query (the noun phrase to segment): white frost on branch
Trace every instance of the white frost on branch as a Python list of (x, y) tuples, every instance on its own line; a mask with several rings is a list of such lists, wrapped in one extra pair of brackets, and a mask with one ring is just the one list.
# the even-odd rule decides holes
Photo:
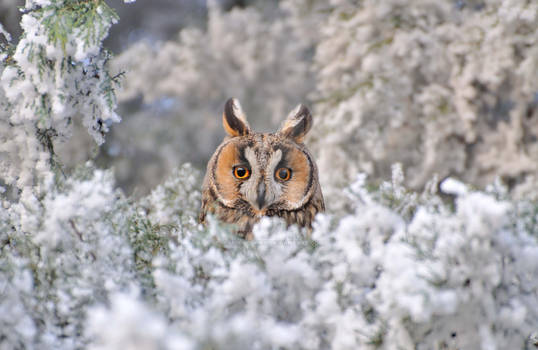
[(59, 188), (51, 189), (39, 203), (41, 211), (34, 213), (20, 206), (28, 206), (28, 200), (21, 199), (17, 204), (3, 201), (0, 210), (0, 303), (0, 348), (71, 349), (79, 348), (90, 341), (82, 335), (88, 308), (93, 304), (106, 302), (109, 293), (119, 292), (134, 283), (135, 277), (132, 247), (128, 243), (129, 218), (133, 213), (120, 193), (114, 189), (111, 172), (82, 168)]
[[(251, 349), (253, 345), (264, 350), (277, 347), (304, 349), (397, 349), (426, 349), (449, 347), (465, 350), (482, 348), (523, 349), (538, 320), (538, 296), (531, 291), (538, 289), (538, 244), (535, 202), (509, 200), (492, 188), (489, 193), (469, 190), (456, 196), (453, 203), (448, 203), (433, 193), (413, 194), (404, 187), (401, 169), (395, 165), (393, 180), (372, 191), (362, 177), (346, 192), (350, 211), (339, 216), (330, 213), (317, 217), (310, 240), (278, 220), (263, 219), (254, 229), (255, 240), (247, 243), (213, 221), (207, 230), (195, 222), (199, 201), (199, 173), (186, 165), (139, 203), (129, 203), (112, 190), (111, 173), (88, 169), (45, 197), (43, 222), (30, 238), (21, 229), (21, 218), (13, 208), (0, 208), (1, 283), (8, 288), (0, 289), (0, 340), (10, 345), (20, 342), (27, 347), (75, 349), (85, 345), (95, 349), (110, 349), (124, 346), (172, 348), (178, 344), (200, 348)], [(2, 330), (15, 328), (19, 331), (2, 336)], [(140, 290), (136, 297), (127, 290)]]
[[(101, 46), (110, 26), (118, 20), (105, 3), (89, 5), (81, 4), (72, 6), (88, 6), (79, 13), (58, 1), (26, 1), (27, 12), (22, 16), (21, 26), (24, 33), (17, 44), (12, 56), (0, 66), (1, 70), (0, 90), (2, 90), (3, 106), (8, 108), (7, 114), (2, 116), (0, 134), (0, 176), (7, 183), (22, 189), (36, 185), (49, 186), (51, 179), (51, 168), (55, 160), (51, 148), (55, 139), (64, 139), (70, 136), (74, 118), (81, 118), (88, 131), (99, 145), (104, 141), (103, 136), (111, 123), (119, 122), (120, 118), (114, 111), (116, 104), (113, 88), (113, 82), (105, 67), (107, 57)], [(87, 20), (76, 26), (68, 27), (66, 22), (71, 21), (73, 16), (88, 16)]]
[[(0, 24), (0, 34), (4, 36), (7, 41), (11, 41), (11, 35), (6, 31), (1, 23)], [(0, 55), (0, 60), (4, 60), (3, 59)]]
[[(302, 349), (336, 348), (395, 349), (428, 349), (446, 346), (462, 349), (513, 348), (522, 348), (533, 331), (538, 315), (538, 297), (530, 292), (538, 286), (531, 276), (538, 272), (538, 259), (530, 257), (538, 251), (538, 239), (532, 226), (535, 204), (497, 199), (496, 195), (468, 190), (457, 195), (453, 208), (433, 193), (414, 195), (402, 187), (403, 176), (399, 167), (395, 165), (393, 180), (374, 192), (368, 191), (364, 180), (360, 179), (347, 194), (355, 211), (340, 217), (325, 215), (317, 218), (311, 242), (274, 220), (264, 219), (255, 228), (255, 242), (236, 240), (214, 224), (207, 233), (194, 225), (188, 230), (173, 230), (169, 253), (155, 258), (153, 275), (158, 308), (172, 324), (202, 347), (221, 346), (225, 348), (246, 349), (255, 344), (261, 348), (280, 346)], [(185, 220), (160, 203), (170, 203), (185, 196), (184, 189), (172, 193), (176, 179), (152, 194), (145, 205), (152, 217), (165, 223), (185, 227)], [(188, 211), (188, 203), (176, 203), (177, 213)], [(180, 178), (189, 179), (184, 171)]]
[[(538, 173), (535, 160), (538, 156), (537, 129), (538, 58), (538, 3), (522, 0), (460, 1), (361, 1), (342, 0), (334, 2), (325, 20), (320, 24), (321, 38), (316, 47), (315, 70), (317, 74), (315, 115), (316, 125), (313, 129), (314, 150), (318, 151), (322, 182), (330, 188), (326, 195), (331, 199), (333, 187), (340, 188), (350, 181), (359, 170), (383, 179), (389, 177), (391, 164), (401, 162), (409, 175), (407, 184), (419, 189), (436, 173), (441, 177), (456, 176), (468, 183), (484, 187), (498, 176), (517, 182), (524, 176)], [(307, 11), (305, 17), (316, 15)]]
[(119, 349), (138, 350), (155, 350), (194, 349), (192, 342), (170, 327), (162, 316), (150, 310), (132, 294), (117, 293), (111, 296), (110, 301), (111, 305), (110, 309), (100, 307), (90, 310), (87, 332), (89, 338), (93, 339), (92, 344), (87, 348), (91, 350), (115, 350)]

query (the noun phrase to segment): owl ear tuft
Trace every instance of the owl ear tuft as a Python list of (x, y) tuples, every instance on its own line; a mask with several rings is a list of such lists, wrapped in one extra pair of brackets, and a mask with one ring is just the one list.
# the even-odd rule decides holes
[(243, 136), (250, 134), (250, 127), (248, 123), (245, 115), (238, 100), (234, 98), (230, 98), (226, 102), (223, 115), (223, 126), (226, 132), (230, 137)]
[(304, 138), (312, 126), (312, 117), (308, 108), (304, 105), (300, 104), (290, 112), (290, 113), (279, 129), (278, 133), (284, 136), (292, 139), (298, 143), (303, 143)]

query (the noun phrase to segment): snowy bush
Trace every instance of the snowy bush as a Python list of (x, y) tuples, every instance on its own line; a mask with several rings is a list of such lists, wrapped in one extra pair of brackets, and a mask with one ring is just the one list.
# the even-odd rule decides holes
[(84, 345), (94, 349), (203, 348), (236, 349), (266, 348), (405, 349), (524, 349), (538, 322), (537, 274), (538, 270), (538, 206), (536, 202), (508, 200), (505, 188), (496, 185), (486, 192), (474, 191), (450, 178), (440, 185), (445, 200), (431, 189), (419, 195), (404, 188), (401, 168), (395, 166), (393, 180), (376, 189), (368, 188), (364, 174), (346, 191), (349, 213), (342, 215), (328, 214), (318, 217), (311, 239), (277, 220), (265, 219), (255, 229), (255, 241), (249, 242), (234, 237), (228, 229), (214, 221), (207, 230), (196, 223), (200, 173), (188, 165), (176, 170), (171, 178), (137, 203), (130, 202), (113, 189), (111, 173), (84, 166), (59, 189), (50, 192), (43, 198), (44, 218), (30, 235), (21, 229), (17, 205), (5, 203), (2, 210), (1, 328), (0, 343), (6, 348), (76, 348)]
[(21, 22), (23, 33), (18, 43), (2, 45), (0, 72), (0, 174), (2, 198), (1, 263), (0, 346), (7, 349), (50, 348), (78, 348), (87, 341), (80, 337), (84, 328), (87, 307), (97, 301), (106, 302), (107, 294), (129, 285), (133, 274), (130, 246), (122, 242), (128, 226), (114, 216), (128, 213), (130, 209), (114, 187), (111, 172), (85, 170), (66, 178), (54, 150), (55, 142), (69, 138), (74, 120), (79, 117), (91, 135), (99, 145), (110, 123), (120, 121), (115, 112), (116, 102), (114, 93), (115, 77), (110, 76), (105, 66), (109, 56), (101, 46), (110, 26), (117, 21), (117, 17), (104, 1), (29, 1), (24, 6)]
[(103, 141), (102, 134), (108, 130), (109, 123), (118, 122), (119, 118), (115, 113), (114, 79), (103, 69), (108, 55), (100, 46), (108, 32), (109, 27), (118, 19), (104, 1), (74, 1), (67, 3), (60, 1), (27, 1), (21, 23), (24, 33), (11, 54), (3, 58), (4, 63), (1, 76), (2, 88), (8, 105), (9, 120), (2, 120), (2, 176), (9, 184), (16, 183), (19, 188), (32, 184), (47, 167), (46, 162), (54, 161), (51, 150), (54, 139), (68, 137), (74, 118), (81, 117), (88, 131), (100, 145)]
[[(264, 219), (254, 227), (254, 241), (240, 239), (225, 225), (210, 217), (207, 228), (197, 223), (202, 172), (188, 163), (176, 168), (168, 179), (140, 199), (129, 198), (117, 189), (112, 171), (99, 169), (89, 162), (65, 173), (54, 147), (70, 136), (74, 119), (79, 118), (99, 144), (110, 123), (117, 120), (114, 89), (116, 77), (109, 73), (102, 41), (116, 17), (103, 1), (27, 1), (22, 21), (24, 35), (17, 44), (2, 46), (0, 107), (0, 349), (484, 349), (530, 349), (538, 347), (538, 204), (527, 192), (516, 196), (498, 179), (480, 191), (449, 176), (438, 185), (434, 170), (444, 177), (453, 166), (464, 179), (485, 181), (492, 173), (507, 176), (503, 169), (532, 173), (532, 142), (520, 133), (533, 131), (536, 53), (532, 43), (536, 8), (532, 2), (417, 2), (393, 1), (378, 3), (343, 1), (283, 1), (271, 21), (252, 8), (224, 13), (211, 6), (208, 31), (186, 30), (178, 42), (163, 43), (160, 51), (140, 51), (135, 47), (115, 62), (122, 70), (133, 51), (141, 54), (129, 69), (144, 69), (145, 57), (164, 70), (158, 83), (127, 76), (125, 92), (159, 100), (162, 93), (176, 96), (195, 119), (213, 109), (204, 105), (204, 95), (218, 100), (228, 92), (226, 82), (250, 78), (250, 85), (235, 84), (237, 96), (251, 102), (254, 112), (267, 95), (275, 101), (269, 114), (278, 119), (279, 108), (308, 93), (308, 84), (295, 83), (315, 72), (318, 82), (315, 94), (319, 125), (312, 140), (320, 154), (329, 211), (317, 217), (311, 236), (276, 219)], [(391, 181), (369, 181), (367, 173), (382, 174), (395, 159), (403, 163), (390, 166)], [(505, 102), (511, 106), (508, 122), (498, 114)], [(486, 150), (486, 145), (503, 151), (496, 160)], [(226, 78), (214, 86), (208, 80), (218, 74)], [(469, 155), (481, 164), (459, 162)], [(268, 81), (266, 89), (257, 90), (259, 79)], [(536, 187), (530, 179), (525, 185), (537, 194)], [(224, 50), (234, 45), (243, 55)], [(317, 46), (315, 56), (306, 57), (311, 47)], [(482, 66), (480, 57), (489, 54), (490, 60)], [(316, 60), (312, 72), (308, 73), (310, 59)], [(285, 63), (292, 71), (274, 69)], [(475, 149), (461, 145), (476, 141)], [(409, 189), (422, 183), (420, 192)], [(166, 63), (177, 57), (177, 66)]]
[[(255, 348), (416, 349), (524, 349), (536, 328), (538, 304), (536, 275), (538, 271), (537, 203), (507, 200), (502, 187), (494, 187), (488, 192), (473, 191), (452, 179), (446, 180), (440, 188), (454, 200), (443, 200), (433, 189), (418, 195), (404, 189), (400, 168), (395, 168), (394, 181), (372, 191), (362, 175), (347, 191), (348, 203), (352, 210), (343, 216), (325, 215), (318, 218), (312, 237), (307, 238), (293, 228), (288, 229), (278, 220), (263, 220), (255, 229), (256, 241), (248, 242), (235, 238), (215, 221), (207, 231), (196, 224), (194, 215), (198, 206), (198, 172), (187, 166), (175, 171), (174, 176), (137, 204), (129, 219), (126, 246), (134, 252), (130, 266), (135, 265), (136, 277), (129, 275), (130, 287), (119, 293), (108, 293), (110, 306), (103, 302), (89, 308), (85, 334), (90, 335), (93, 349), (113, 349), (122, 344), (134, 349), (161, 348), (173, 349), (176, 343), (191, 348), (248, 349)], [(126, 221), (124, 212), (115, 218), (121, 223)]]
[[(86, 339), (80, 338), (83, 331), (87, 308), (97, 302), (102, 303), (108, 301), (108, 294), (129, 287), (133, 282), (135, 271), (132, 256), (132, 250), (128, 242), (129, 217), (131, 210), (122, 196), (113, 186), (112, 172), (84, 168), (63, 184), (61, 188), (50, 190), (40, 201), (42, 212), (33, 215), (22, 209), (23, 203), (3, 202), (0, 236), (1, 247), (0, 304), (0, 347), (7, 349), (64, 349), (76, 348), (86, 343)], [(33, 220), (30, 231), (27, 227), (29, 220)]]
[[(336, 1), (321, 28), (321, 38), (316, 48), (315, 64), (317, 73), (315, 115), (319, 116), (314, 138), (318, 149), (322, 181), (331, 186), (345, 186), (359, 170), (375, 176), (388, 177), (393, 162), (401, 162), (409, 175), (409, 186), (420, 189), (436, 172), (440, 176), (456, 176), (476, 185), (485, 186), (498, 176), (517, 184), (525, 174), (536, 177), (538, 98), (537, 72), (538, 68), (538, 3), (524, 0), (458, 1), (342, 1)], [(324, 168), (328, 175), (336, 171), (343, 176), (324, 176)]]

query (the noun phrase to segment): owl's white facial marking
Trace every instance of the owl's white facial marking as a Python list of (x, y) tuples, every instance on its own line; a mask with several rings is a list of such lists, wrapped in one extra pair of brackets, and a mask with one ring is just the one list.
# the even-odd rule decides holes
[(241, 185), (241, 192), (246, 200), (250, 203), (252, 207), (258, 216), (263, 216), (267, 208), (279, 199), (282, 193), (281, 184), (277, 183), (274, 178), (274, 172), (276, 167), (282, 158), (282, 154), (281, 150), (274, 151), (267, 157), (267, 153), (261, 156), (256, 154), (256, 152), (253, 148), (247, 147), (243, 153), (250, 166), (252, 171), (250, 178)]
[(275, 179), (274, 175), (276, 168), (282, 159), (282, 151), (279, 149), (272, 153), (268, 161), (266, 168), (266, 173), (265, 179), (267, 187), (266, 202), (266, 208), (281, 198), (282, 193), (282, 184), (278, 183)]
[(256, 156), (255, 152), (253, 148), (247, 147), (244, 151), (244, 155), (249, 164), (251, 168), (252, 173), (249, 179), (242, 184), (240, 191), (253, 208), (260, 210), (257, 203), (258, 191), (258, 186), (260, 182), (261, 174), (260, 168)]

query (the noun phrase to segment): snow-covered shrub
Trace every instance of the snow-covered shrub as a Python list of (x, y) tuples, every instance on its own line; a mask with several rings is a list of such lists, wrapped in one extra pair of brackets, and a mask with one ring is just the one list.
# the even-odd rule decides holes
[(180, 349), (185, 350), (194, 349), (191, 341), (169, 326), (163, 316), (158, 314), (150, 309), (143, 303), (136, 299), (136, 295), (125, 293), (116, 293), (111, 298), (111, 310), (101, 306), (91, 310), (87, 329), (88, 336), (94, 340), (87, 349), (94, 350), (126, 349), (131, 350), (139, 349), (150, 350), (175, 350)]
[(113, 186), (113, 177), (110, 171), (94, 170), (90, 168), (81, 168), (78, 173), (63, 183), (61, 187), (50, 191), (40, 200), (42, 211), (35, 215), (23, 209), (24, 203), (11, 203), (4, 200), (0, 209), (1, 224), (0, 231), (0, 349), (76, 349), (87, 342), (82, 336), (87, 308), (93, 304), (107, 302), (108, 293), (121, 291), (134, 283), (135, 272), (131, 247), (128, 243), (129, 217), (133, 215), (127, 201)]
[(80, 348), (86, 341), (81, 336), (87, 305), (106, 301), (107, 293), (126, 287), (132, 279), (131, 247), (125, 243), (128, 226), (121, 221), (131, 210), (114, 187), (111, 172), (82, 170), (68, 178), (63, 174), (54, 150), (55, 142), (69, 138), (74, 120), (79, 118), (99, 145), (110, 123), (120, 121), (114, 110), (116, 106), (114, 91), (115, 78), (110, 76), (105, 66), (109, 54), (101, 46), (110, 26), (117, 21), (117, 17), (104, 1), (35, 1), (27, 0), (21, 22), (23, 33), (17, 45), (9, 43), (0, 47), (0, 191), (2, 195), (0, 242), (0, 286), (0, 345), (2, 349)]
[(235, 237), (216, 221), (205, 228), (196, 223), (201, 173), (186, 164), (174, 172), (172, 177), (139, 202), (128, 201), (113, 189), (111, 173), (86, 167), (42, 199), (45, 216), (35, 224), (36, 230), (29, 234), (22, 230), (16, 204), (3, 203), (0, 213), (1, 222), (0, 289), (0, 345), (9, 348), (76, 348), (84, 345), (94, 349), (203, 348), (234, 349), (270, 348), (325, 349), (523, 349), (538, 323), (538, 282), (534, 277), (538, 272), (537, 202), (509, 200), (506, 189), (496, 184), (485, 192), (474, 191), (450, 178), (441, 184), (442, 195), (437, 194), (433, 185), (421, 195), (405, 189), (401, 167), (395, 165), (392, 181), (372, 189), (362, 174), (346, 191), (347, 213), (319, 215), (310, 238), (278, 220), (263, 219), (255, 228), (255, 240), (248, 242)]
[[(538, 12), (538, 3), (524, 0), (458, 1), (364, 1), (342, 0), (333, 2), (327, 20), (320, 24), (322, 36), (316, 48), (315, 69), (317, 76), (314, 114), (317, 118), (312, 137), (318, 151), (321, 180), (327, 185), (341, 187), (348, 183), (359, 170), (375, 176), (389, 177), (391, 164), (401, 161), (408, 174), (409, 186), (421, 188), (436, 172), (441, 178), (450, 175), (480, 186), (491, 183), (497, 175), (513, 182), (521, 181), (521, 176), (538, 173), (535, 160), (538, 156), (537, 130)], [(341, 176), (332, 176), (336, 172)]]
[[(299, 100), (303, 99), (311, 82), (304, 60), (308, 49), (300, 38), (295, 37), (294, 31), (286, 21), (276, 19), (279, 15), (285, 17), (283, 11), (274, 8), (275, 14), (264, 14), (252, 8), (234, 9), (229, 12), (222, 12), (218, 6), (210, 2), (209, 7), (207, 29), (187, 28), (179, 33), (178, 40), (158, 43), (141, 42), (115, 58), (114, 63), (132, 73), (126, 78), (119, 96), (122, 101), (141, 95), (145, 102), (151, 103), (164, 97), (170, 97), (181, 100), (180, 112), (191, 118), (198, 116), (210, 116), (220, 109), (228, 96), (236, 96), (244, 102), (246, 109), (254, 111), (253, 120), (259, 120), (265, 126), (273, 125), (270, 121), (278, 123)], [(146, 65), (149, 61), (154, 63), (150, 66)]]
[(13, 193), (26, 213), (20, 212), (23, 231), (33, 232), (37, 229), (36, 221), (42, 214), (41, 200), (53, 186), (54, 173), (61, 173), (62, 169), (54, 150), (55, 143), (69, 138), (74, 120), (80, 118), (90, 134), (99, 145), (103, 142), (103, 134), (111, 123), (120, 121), (119, 116), (115, 113), (116, 101), (114, 91), (116, 78), (111, 76), (105, 66), (109, 57), (102, 44), (110, 26), (117, 21), (117, 17), (104, 1), (27, 1), (21, 21), (23, 33), (18, 43), (3, 49), (0, 67), (0, 104), (3, 108), (0, 117), (0, 181), (13, 189)]
[[(368, 189), (365, 177), (361, 176), (346, 192), (352, 211), (340, 217), (329, 213), (318, 218), (311, 238), (306, 238), (294, 228), (287, 229), (279, 220), (264, 219), (255, 228), (255, 240), (251, 242), (236, 239), (215, 222), (206, 230), (196, 225), (191, 210), (196, 207), (198, 192), (194, 184), (198, 174), (187, 167), (181, 169), (169, 180), (141, 202), (153, 227), (160, 227), (162, 240), (149, 267), (154, 286), (151, 294), (134, 295), (130, 293), (115, 296), (109, 308), (99, 308), (97, 315), (90, 315), (89, 326), (99, 349), (113, 349), (119, 344), (132, 344), (129, 334), (140, 334), (140, 344), (171, 349), (169, 342), (176, 341), (194, 348), (241, 349), (291, 348), (296, 349), (435, 349), (523, 349), (531, 344), (529, 338), (538, 328), (538, 283), (534, 277), (538, 272), (538, 239), (536, 228), (537, 203), (511, 200), (503, 194), (506, 190), (498, 186), (489, 192), (477, 192), (452, 179), (445, 180), (440, 189), (452, 199), (444, 199), (431, 189), (419, 195), (406, 190), (400, 167), (394, 168), (394, 180), (374, 190)], [(117, 332), (112, 333), (95, 319), (116, 323)], [(174, 210), (162, 203), (175, 203)], [(133, 343), (133, 349), (145, 348)]]
[(108, 130), (108, 124), (120, 121), (114, 110), (116, 104), (113, 86), (115, 82), (104, 67), (109, 55), (101, 46), (110, 26), (117, 20), (114, 12), (102, 1), (27, 1), (21, 23), (24, 33), (11, 54), (3, 57), (1, 86), (9, 107), (9, 119), (2, 119), (1, 139), (1, 173), (3, 180), (20, 188), (33, 185), (48, 168), (48, 162), (55, 162), (52, 146), (55, 139), (69, 137), (73, 119), (81, 117), (84, 124), (97, 143), (103, 143), (102, 134)]

